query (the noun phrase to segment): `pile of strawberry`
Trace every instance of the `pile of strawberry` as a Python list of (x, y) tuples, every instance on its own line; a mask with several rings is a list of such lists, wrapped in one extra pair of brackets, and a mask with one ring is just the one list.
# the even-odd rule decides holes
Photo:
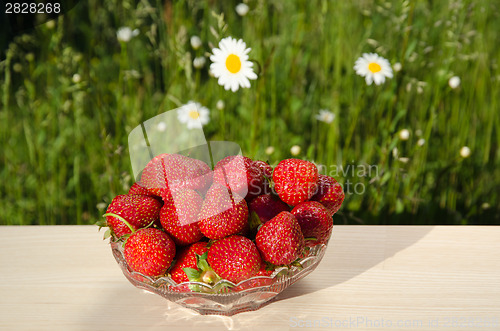
[(333, 216), (339, 209), (344, 199), (344, 194), (340, 185), (334, 178), (319, 174), (316, 166), (308, 161), (296, 159), (284, 159), (273, 169), (269, 164), (242, 156), (228, 156), (218, 162), (213, 170), (202, 161), (177, 154), (161, 154), (152, 159), (142, 172), (140, 180), (131, 187), (128, 194), (115, 196), (99, 226), (107, 226), (114, 241), (124, 241), (123, 254), (128, 265), (132, 270), (151, 277), (169, 276), (178, 283), (197, 281), (213, 285), (223, 278), (236, 284), (251, 277), (261, 275), (269, 276), (277, 266), (288, 266), (307, 254), (309, 247), (328, 242), (333, 226)]

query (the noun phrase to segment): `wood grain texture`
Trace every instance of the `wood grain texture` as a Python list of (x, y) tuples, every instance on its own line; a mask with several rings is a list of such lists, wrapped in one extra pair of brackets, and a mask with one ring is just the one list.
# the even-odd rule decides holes
[(111, 249), (95, 226), (33, 226), (29, 227), (0, 227), (0, 330), (185, 330), (199, 327), (205, 330), (283, 330), (303, 327), (307, 329), (360, 330), (500, 330), (500, 227), (462, 226), (336, 226), (326, 254), (319, 267), (311, 274), (279, 295), (275, 301), (257, 311), (239, 314), (232, 317), (202, 316), (159, 297), (135, 288), (126, 280), (111, 254)]

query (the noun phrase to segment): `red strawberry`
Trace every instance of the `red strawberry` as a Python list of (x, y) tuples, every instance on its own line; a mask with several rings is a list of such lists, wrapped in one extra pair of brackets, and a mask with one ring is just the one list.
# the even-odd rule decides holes
[(256, 213), (260, 220), (263, 225), (281, 212), (290, 210), (289, 206), (282, 201), (277, 198), (278, 197), (274, 198), (271, 194), (263, 194), (253, 199), (249, 206), (249, 212), (252, 213), (252, 212)]
[(261, 265), (261, 258), (255, 245), (250, 239), (238, 235), (234, 235), (229, 237), (218, 240), (209, 247), (207, 259), (210, 266), (221, 278), (226, 279), (236, 284), (257, 274)]
[(153, 193), (149, 192), (146, 188), (137, 183), (134, 183), (130, 188), (128, 192), (128, 195), (143, 195), (152, 197), (156, 197)]
[(155, 195), (161, 196), (164, 201), (171, 199), (171, 192), (178, 189), (187, 188), (198, 190), (203, 193), (211, 182), (211, 171), (208, 165), (202, 161), (194, 159), (178, 154), (160, 154), (152, 159), (146, 166), (142, 172), (141, 179), (139, 184)]
[(105, 216), (107, 225), (117, 237), (132, 233), (132, 228), (134, 231), (147, 226), (152, 222), (158, 219), (161, 206), (161, 202), (156, 199), (155, 198), (143, 195), (118, 195), (113, 199), (106, 212)]
[(284, 211), (279, 214), (261, 227), (257, 233), (256, 238), (256, 244), (264, 260), (275, 265), (288, 265), (297, 259), (300, 255), (305, 245), (304, 238), (299, 224), (294, 216), (289, 212)]
[(269, 286), (273, 283), (273, 279), (268, 277), (273, 273), (274, 269), (271, 265), (262, 260), (259, 270), (255, 275), (256, 278), (249, 281), (245, 281), (245, 282), (233, 288), (233, 291), (239, 291), (259, 287)]
[(272, 178), (273, 170), (271, 166), (267, 163), (263, 161), (259, 160), (255, 160), (257, 161), (253, 161), (253, 164), (258, 167), (259, 167), (262, 172), (264, 176), (264, 178), (262, 188), (262, 193), (260, 194), (264, 194), (271, 193), (270, 184), (269, 182)]
[(252, 163), (256, 166), (260, 168), (264, 176), (270, 179), (272, 178), (273, 169), (272, 168), (269, 164), (263, 161), (259, 160), (256, 160)]
[(261, 265), (258, 272), (257, 272), (256, 276), (269, 276), (273, 273), (274, 269), (271, 265), (262, 260)]
[(205, 236), (211, 239), (220, 239), (238, 233), (244, 229), (245, 225), (248, 221), (248, 207), (245, 200), (236, 194), (231, 194), (226, 187), (214, 182), (207, 193), (198, 218), (200, 220), (198, 224), (201, 231)]
[(263, 175), (259, 167), (255, 166), (250, 158), (239, 155), (235, 156), (228, 156), (218, 162), (214, 168), (213, 180), (221, 185), (225, 186), (235, 193), (249, 200), (262, 193)]
[(274, 187), (281, 200), (290, 205), (294, 206), (311, 198), (315, 192), (317, 186), (318, 176), (318, 171), (316, 166), (312, 163), (308, 161), (296, 159), (285, 159), (280, 162), (273, 171), (273, 180), (275, 185)]
[(174, 258), (176, 250), (174, 243), (167, 234), (160, 230), (155, 228), (141, 229), (131, 235), (127, 240), (124, 247), (124, 256), (129, 267), (134, 271), (139, 272), (147, 276), (159, 276), (164, 275)]
[(329, 212), (330, 216), (333, 216), (339, 209), (345, 197), (345, 195), (340, 184), (332, 177), (324, 175), (319, 175), (317, 193), (310, 199), (312, 200), (321, 202), (325, 206)]
[(173, 192), (173, 199), (166, 201), (160, 212), (160, 221), (162, 226), (165, 230), (172, 238), (177, 245), (187, 245), (199, 241), (203, 236), (198, 225), (198, 215), (204, 200), (196, 191), (189, 189), (184, 189), (184, 190)]
[(202, 255), (208, 251), (207, 242), (196, 242), (190, 246), (183, 249), (178, 252), (176, 259), (177, 261), (170, 271), (171, 278), (177, 283), (188, 282), (189, 280), (183, 268), (190, 268), (198, 270), (197, 265), (197, 260), (196, 255)]
[(305, 238), (315, 238), (315, 240), (305, 240), (309, 247), (319, 244), (326, 243), (330, 237), (333, 226), (333, 220), (326, 207), (325, 207), (320, 203), (316, 201), (306, 201), (294, 207), (291, 213), (295, 216), (301, 228), (301, 230)]

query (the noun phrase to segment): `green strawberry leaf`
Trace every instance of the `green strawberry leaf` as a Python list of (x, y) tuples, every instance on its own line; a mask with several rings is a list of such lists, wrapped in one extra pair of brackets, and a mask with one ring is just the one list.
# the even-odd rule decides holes
[(145, 227), (141, 229), (145, 229), (148, 228), (152, 226), (156, 220), (154, 220), (150, 222), (146, 227)]
[(271, 271), (275, 270), (276, 266), (273, 264), (267, 261), (264, 261), (265, 265), (266, 265), (265, 270), (267, 271)]
[(204, 271), (208, 270), (210, 268), (207, 261), (206, 260), (208, 255), (208, 251), (206, 252), (200, 256), (199, 254), (195, 254), (196, 258), (196, 264), (199, 270)]
[(124, 223), (128, 226), (132, 233), (135, 233), (135, 229), (131, 226), (131, 224), (122, 217), (121, 216), (114, 213), (107, 213), (102, 216), (104, 217), (111, 216), (116, 218), (123, 222)]
[(219, 288), (218, 293), (222, 294), (225, 293), (229, 293), (231, 292), (231, 288), (235, 286), (236, 285), (231, 284), (227, 282), (224, 282), (220, 284), (220, 290)]
[(255, 211), (252, 211), (250, 214), (249, 222), (250, 232), (253, 233), (258, 231), (258, 229), (262, 224), (262, 222), (260, 218)]
[(111, 230), (109, 229), (107, 229), (104, 234), (103, 239), (104, 240), (109, 239), (107, 238), (111, 237)]
[(290, 264), (290, 266), (294, 266), (298, 268), (300, 270), (302, 270), (304, 268), (302, 264), (299, 262), (300, 258), (300, 257), (298, 258)]
[(100, 220), (95, 223), (95, 225), (99, 227), (99, 230), (104, 227), (105, 227), (109, 226), (107, 225), (107, 221), (104, 219), (105, 220)]
[(308, 238), (304, 238), (304, 240), (309, 241), (317, 241), (318, 239), (314, 237), (306, 237)]
[(191, 281), (200, 281), (201, 272), (200, 271), (193, 268), (191, 268), (185, 267), (187, 268), (183, 268), (183, 270), (187, 276), (190, 282)]
[(200, 270), (205, 271), (211, 269), (207, 261), (205, 260), (207, 259), (202, 259), (200, 258), (197, 264), (197, 265), (199, 269)]

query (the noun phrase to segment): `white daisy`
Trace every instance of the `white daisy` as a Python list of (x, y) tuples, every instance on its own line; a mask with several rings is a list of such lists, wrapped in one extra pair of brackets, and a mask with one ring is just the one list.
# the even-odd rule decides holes
[(244, 3), (239, 3), (235, 8), (236, 11), (239, 16), (244, 16), (248, 13), (249, 9), (249, 7), (248, 5)]
[(405, 129), (401, 129), (403, 130), (399, 131), (399, 138), (402, 140), (408, 140), (410, 136), (410, 134), (409, 130)]
[(454, 89), (460, 86), (461, 81), (460, 77), (456, 76), (454, 76), (450, 78), (448, 83), (451, 88)]
[(402, 64), (398, 62), (394, 64), (393, 67), (394, 71), (397, 72), (401, 71), (402, 68)]
[(330, 124), (328, 123), (332, 123), (335, 118), (335, 114), (325, 109), (320, 109), (318, 114), (314, 117), (318, 120)]
[(301, 151), (301, 147), (297, 145), (295, 145), (291, 147), (290, 151), (293, 156), (295, 156), (299, 155)]
[(78, 83), (81, 81), (81, 76), (77, 73), (75, 73), (72, 77), (72, 79), (73, 83), (77, 84)]
[(177, 111), (178, 119), (181, 123), (185, 123), (188, 129), (200, 128), (209, 122), (209, 110), (205, 107), (198, 103), (193, 101), (189, 101), (188, 103), (180, 107)]
[(202, 45), (202, 42), (201, 38), (195, 35), (191, 37), (190, 40), (191, 47), (195, 50), (199, 49)]
[(158, 123), (157, 126), (157, 130), (160, 132), (164, 132), (167, 128), (167, 126), (165, 122), (162, 121)]
[(219, 110), (223, 110), (225, 106), (225, 104), (223, 100), (218, 100), (216, 104), (216, 108)]
[(463, 158), (468, 158), (470, 156), (471, 152), (470, 148), (466, 146), (463, 146), (460, 150), (460, 156)]
[(273, 146), (269, 146), (265, 149), (265, 153), (268, 155), (270, 155), (274, 153), (275, 149)]
[(244, 43), (242, 39), (237, 40), (230, 37), (222, 39), (219, 43), (219, 48), (212, 49), (213, 55), (210, 56), (210, 60), (213, 62), (210, 67), (214, 77), (218, 78), (218, 84), (222, 86), (227, 90), (231, 89), (233, 92), (237, 91), (239, 87), (246, 88), (250, 88), (250, 83), (249, 79), (256, 79), (257, 77), (253, 70), (253, 63), (248, 60), (248, 54), (251, 49), (246, 47), (245, 41)]
[(193, 66), (197, 69), (202, 69), (206, 62), (206, 58), (203, 56), (201, 56), (199, 57), (194, 58), (193, 62)]
[(377, 86), (385, 82), (385, 78), (393, 78), (393, 72), (390, 64), (388, 60), (374, 53), (364, 53), (361, 57), (356, 60), (354, 68), (357, 74), (365, 78), (367, 84), (371, 85), (374, 81)]
[(117, 31), (117, 39), (122, 42), (129, 42), (131, 39), (139, 34), (139, 30), (137, 29), (132, 30), (130, 27), (120, 27)]

